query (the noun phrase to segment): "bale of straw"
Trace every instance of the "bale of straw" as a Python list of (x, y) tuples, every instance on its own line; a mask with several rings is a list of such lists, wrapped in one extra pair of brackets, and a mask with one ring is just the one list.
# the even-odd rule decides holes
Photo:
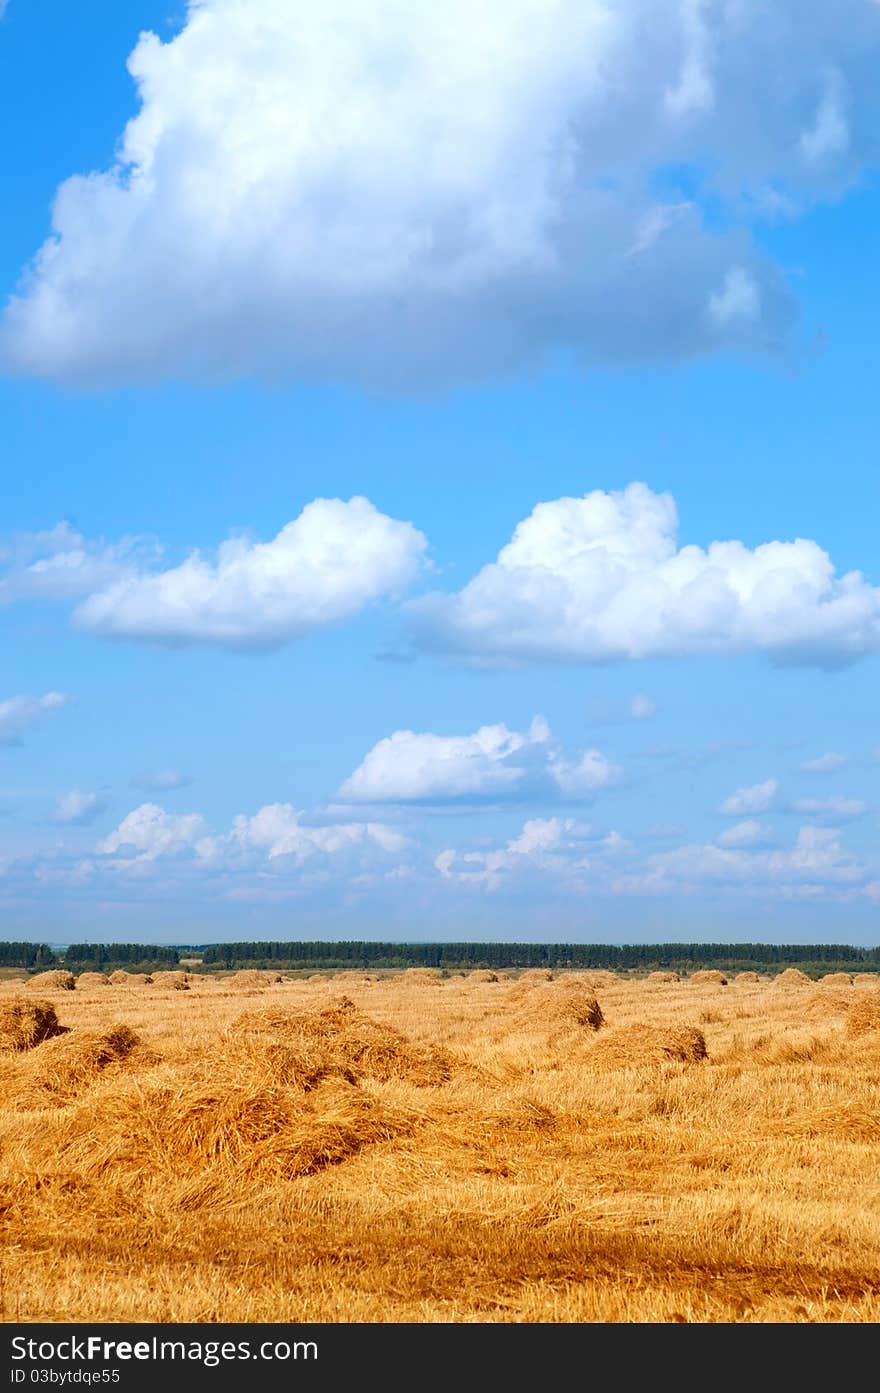
[(123, 986), (140, 986), (152, 984), (153, 980), (152, 975), (144, 973), (130, 973), (122, 969), (117, 969), (110, 974), (109, 981), (110, 985)]
[(467, 976), (468, 982), (481, 983), (496, 983), (500, 980), (496, 972), (486, 969), (477, 969), (471, 971)]
[(834, 972), (825, 974), (818, 979), (820, 985), (827, 987), (844, 987), (853, 985), (853, 976), (845, 972)]
[(880, 991), (876, 990), (863, 996), (854, 1001), (847, 1012), (846, 1023), (847, 1032), (852, 1036), (859, 1036), (880, 1030)]
[(761, 981), (760, 975), (754, 971), (743, 971), (736, 974), (735, 982), (744, 984), (757, 983)]
[(244, 969), (236, 972), (226, 979), (226, 985), (238, 988), (262, 988), (282, 982), (283, 978), (281, 974), (271, 970)]
[(27, 987), (39, 990), (67, 990), (71, 991), (75, 990), (76, 979), (72, 973), (61, 970), (48, 970), (31, 977), (27, 980)]
[(522, 1003), (515, 1017), (515, 1024), (519, 1027), (541, 1026), (555, 1036), (573, 1032), (600, 1029), (604, 1022), (604, 1017), (599, 1003), (592, 989), (583, 982), (567, 982), (563, 980), (541, 985), (528, 992), (522, 999)]
[(794, 967), (789, 967), (775, 977), (774, 982), (774, 986), (795, 987), (807, 985), (813, 985), (812, 980), (805, 974), (801, 970)]
[(603, 1034), (591, 1049), (588, 1057), (590, 1062), (613, 1068), (636, 1068), (642, 1066), (655, 1066), (670, 1062), (690, 1064), (699, 1063), (708, 1057), (705, 1037), (698, 1028), (691, 1026), (666, 1026), (638, 1023), (621, 1027)]
[(97, 987), (102, 987), (108, 985), (109, 979), (105, 974), (95, 971), (88, 971), (78, 974), (76, 980), (76, 989), (79, 990)]
[(687, 980), (692, 984), (724, 986), (728, 984), (728, 979), (721, 971), (714, 969), (705, 969), (696, 971), (690, 974)]
[(286, 1069), (292, 1079), (319, 1078), (334, 1072), (355, 1080), (366, 1077), (381, 1080), (402, 1079), (421, 1087), (443, 1084), (452, 1076), (455, 1059), (441, 1046), (417, 1044), (391, 1026), (378, 1021), (358, 1010), (349, 998), (343, 997), (319, 1010), (248, 1012), (232, 1023), (228, 1034), (233, 1038), (247, 1038), (252, 1052), (262, 1052), (265, 1060), (275, 1069)]
[(646, 982), (654, 984), (668, 984), (680, 981), (680, 974), (673, 971), (656, 970), (651, 972), (647, 975)]
[(532, 968), (522, 972), (517, 979), (518, 983), (532, 984), (552, 981), (554, 977), (554, 973), (549, 969), (541, 968)]
[(27, 1000), (14, 998), (0, 1003), (0, 1051), (21, 1051), (28, 1050), (60, 1034), (62, 1029), (59, 1024), (54, 1006), (46, 1000)]

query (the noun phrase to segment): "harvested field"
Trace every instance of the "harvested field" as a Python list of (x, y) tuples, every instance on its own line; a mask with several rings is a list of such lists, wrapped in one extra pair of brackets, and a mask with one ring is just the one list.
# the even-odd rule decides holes
[(810, 992), (775, 990), (771, 980), (739, 977), (735, 986), (588, 973), (522, 974), (515, 983), (479, 973), (442, 978), (442, 990), (425, 991), (426, 978), (405, 973), (275, 981), (249, 995), (218, 978), (191, 976), (183, 993), (166, 972), (144, 990), (129, 973), (91, 991), (23, 991), (21, 982), (0, 983), (0, 1217), (4, 1240), (2, 1314), (5, 1321), (866, 1322), (880, 1319), (880, 994), (876, 982), (812, 984)]

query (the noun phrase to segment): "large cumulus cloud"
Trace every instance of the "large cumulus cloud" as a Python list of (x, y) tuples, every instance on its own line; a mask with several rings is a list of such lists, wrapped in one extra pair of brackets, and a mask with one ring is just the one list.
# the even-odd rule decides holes
[(781, 274), (754, 246), (751, 229), (763, 218), (794, 215), (813, 199), (840, 196), (877, 157), (880, 9), (866, 0), (841, 0), (833, 6), (799, 0), (668, 0), (463, 0), (417, 5), (408, 0), (190, 0), (181, 30), (169, 43), (143, 33), (128, 60), (141, 105), (124, 130), (113, 167), (68, 179), (56, 192), (52, 230), (6, 309), (1, 358), (11, 369), (86, 385), (184, 374), (197, 378), (331, 376), (392, 388), (454, 381), (519, 368), (562, 346), (593, 362), (675, 359), (726, 349), (773, 351), (785, 341), (795, 311)]

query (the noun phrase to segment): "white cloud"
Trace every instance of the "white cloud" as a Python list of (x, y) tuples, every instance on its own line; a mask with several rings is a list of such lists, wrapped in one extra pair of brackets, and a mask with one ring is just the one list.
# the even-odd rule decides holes
[(40, 697), (16, 696), (0, 701), (0, 745), (18, 743), (24, 732), (45, 716), (57, 712), (70, 700), (66, 694), (58, 692), (50, 692)]
[(177, 770), (169, 769), (165, 770), (147, 771), (137, 776), (131, 781), (134, 786), (150, 791), (172, 791), (190, 786), (193, 781), (191, 777)]
[(488, 852), (459, 852), (448, 848), (435, 856), (434, 867), (447, 880), (462, 884), (483, 885), (490, 890), (498, 888), (507, 873), (534, 870), (545, 871), (561, 864), (560, 853), (571, 846), (573, 837), (577, 840), (581, 828), (573, 820), (547, 819), (532, 819), (526, 822), (518, 835), (508, 841), (504, 848)]
[(554, 739), (544, 718), (536, 716), (527, 732), (512, 731), (502, 724), (481, 727), (471, 735), (449, 736), (401, 730), (379, 741), (338, 791), (341, 802), (437, 803), (455, 800), (481, 802), (509, 799), (589, 798), (616, 782), (621, 772), (601, 751), (590, 749), (568, 758)]
[(74, 621), (82, 628), (105, 636), (151, 640), (172, 645), (201, 642), (243, 649), (265, 649), (302, 636), (318, 628), (352, 617), (374, 599), (399, 593), (415, 575), (427, 540), (410, 524), (383, 515), (365, 498), (355, 497), (347, 502), (337, 499), (315, 499), (269, 543), (237, 537), (221, 544), (214, 562), (196, 550), (178, 567), (160, 572), (132, 572), (86, 599), (75, 612)]
[(60, 825), (87, 825), (107, 806), (107, 800), (101, 795), (95, 792), (87, 792), (76, 789), (57, 796), (50, 819), (54, 823)]
[(863, 800), (839, 796), (825, 798), (801, 798), (792, 800), (790, 807), (793, 812), (809, 817), (815, 821), (834, 823), (856, 819), (864, 815), (869, 809), (869, 804)]
[(831, 774), (847, 765), (849, 761), (846, 755), (836, 752), (827, 752), (815, 758), (803, 762), (800, 766), (802, 772), (814, 774)]
[(63, 522), (50, 530), (17, 534), (0, 542), (0, 605), (28, 599), (55, 600), (75, 600), (109, 584), (132, 571), (136, 566), (156, 560), (160, 553), (156, 543), (146, 538), (127, 537), (116, 543), (87, 540), (68, 523)]
[(753, 819), (749, 819), (738, 823), (727, 829), (716, 838), (717, 844), (724, 847), (738, 848), (759, 845), (767, 840), (769, 836), (769, 830), (758, 821)]
[(353, 852), (397, 856), (408, 846), (408, 838), (392, 827), (376, 822), (314, 825), (302, 823), (303, 815), (289, 804), (266, 805), (251, 817), (236, 816), (228, 833), (212, 834), (199, 814), (172, 815), (156, 804), (146, 803), (133, 810), (112, 833), (100, 841), (94, 850), (99, 858), (115, 858), (108, 863), (112, 870), (141, 875), (157, 862), (173, 862), (203, 874), (222, 874), (238, 871), (275, 872), (281, 874), (317, 858), (340, 858)]
[(96, 851), (100, 856), (112, 856), (121, 853), (135, 854), (131, 859), (142, 862), (152, 862), (163, 857), (178, 856), (195, 848), (205, 836), (205, 824), (201, 816), (196, 814), (180, 815), (169, 814), (156, 804), (144, 803), (129, 813), (115, 830), (97, 844)]
[(740, 817), (752, 814), (759, 814), (768, 810), (775, 800), (779, 786), (776, 780), (770, 779), (761, 783), (739, 789), (729, 796), (720, 804), (718, 811), (724, 815)]
[(843, 891), (862, 886), (870, 868), (840, 844), (838, 834), (832, 829), (806, 825), (800, 829), (793, 847), (784, 850), (754, 851), (706, 845), (686, 846), (654, 856), (646, 869), (629, 878), (621, 878), (614, 888), (623, 893), (660, 893), (712, 884), (759, 894), (769, 892), (786, 896), (820, 896), (832, 891)]
[(458, 652), (474, 661), (542, 661), (597, 662), (699, 653), (766, 651), (779, 661), (837, 664), (880, 649), (880, 587), (871, 586), (858, 571), (836, 577), (831, 559), (813, 540), (771, 541), (752, 550), (736, 540), (711, 542), (708, 548), (677, 545), (678, 515), (671, 495), (653, 493), (644, 483), (633, 483), (621, 492), (594, 491), (584, 496), (541, 503), (517, 526), (510, 542), (458, 594), (433, 594), (409, 606), (415, 640), (427, 649)]
[(657, 713), (657, 704), (652, 698), (643, 694), (637, 694), (630, 700), (629, 711), (633, 719), (640, 721), (652, 718)]
[[(248, 0), (190, 0), (181, 32), (167, 42), (143, 33), (129, 60), (141, 107), (125, 128), (113, 168), (67, 180), (56, 192), (52, 231), (6, 312), (3, 353), (8, 367), (87, 384), (185, 374), (201, 377), (327, 375), (395, 387), (517, 368), (557, 346), (570, 346), (585, 360), (677, 359), (722, 348), (773, 349), (784, 339), (793, 311), (780, 274), (752, 245), (748, 222), (770, 204), (791, 209), (844, 192), (876, 156), (879, 14), (862, 0), (839, 0), (834, 8), (777, 0), (769, 23), (762, 6), (678, 0), (659, 9), (653, 0), (448, 0), (442, 5), (414, 5), (408, 0)], [(719, 204), (733, 228), (711, 231), (700, 210)], [(689, 188), (675, 187), (675, 168), (688, 170)], [(658, 172), (672, 197), (657, 196)]]

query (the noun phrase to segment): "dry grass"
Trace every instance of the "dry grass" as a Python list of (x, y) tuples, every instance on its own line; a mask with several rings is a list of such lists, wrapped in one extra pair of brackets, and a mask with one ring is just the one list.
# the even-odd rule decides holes
[(800, 987), (812, 985), (811, 979), (799, 969), (791, 967), (784, 970), (774, 978), (774, 986), (791, 987)]
[[(257, 1321), (876, 1322), (880, 1314), (880, 996), (876, 980), (777, 992), (766, 979), (738, 978), (735, 987), (589, 973), (521, 975), (516, 983), (470, 974), (425, 992), (423, 976), (365, 977), (303, 979), (238, 990), (196, 975), (181, 994), (167, 972), (144, 991), (129, 973), (98, 990), (30, 995), (16, 981), (0, 982), (0, 1029), (31, 1031), (29, 1046), (7, 1045), (0, 1059), (0, 1313), (5, 1321)], [(54, 1011), (57, 1035), (38, 1041), (23, 1008)]]
[(728, 979), (721, 971), (713, 969), (705, 969), (692, 972), (687, 979), (692, 984), (719, 986), (723, 986), (727, 985)]
[(110, 974), (109, 983), (115, 986), (142, 986), (152, 984), (153, 978), (150, 974), (140, 973), (130, 973), (122, 969), (117, 969)]

